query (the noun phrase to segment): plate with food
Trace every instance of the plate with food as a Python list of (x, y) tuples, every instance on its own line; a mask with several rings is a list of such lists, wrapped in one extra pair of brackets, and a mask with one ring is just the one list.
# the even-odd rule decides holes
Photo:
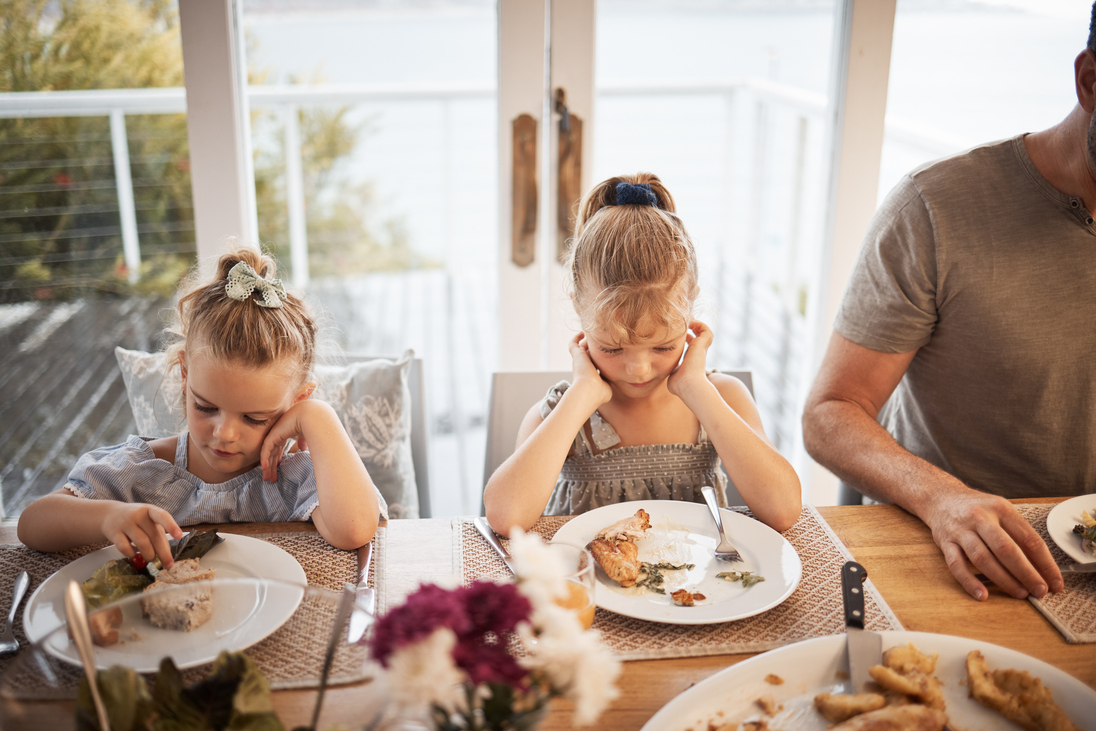
[(743, 562), (721, 562), (713, 556), (719, 541), (713, 518), (705, 505), (690, 502), (653, 500), (625, 502), (598, 508), (575, 517), (558, 530), (552, 541), (588, 547), (598, 564), (595, 598), (597, 606), (625, 616), (671, 624), (710, 624), (736, 620), (756, 615), (779, 605), (793, 593), (802, 577), (802, 563), (794, 548), (782, 535), (762, 523), (735, 511), (720, 509), (724, 526), (743, 557)]
[[(218, 536), (212, 531), (204, 539), (191, 541), (169, 570), (132, 563), (112, 545), (75, 560), (45, 580), (29, 598), (24, 614), (24, 631), (30, 642), (44, 641), (45, 649), (60, 659), (80, 666), (80, 657), (65, 633), (54, 631), (66, 625), (64, 591), (70, 581), (80, 582), (88, 606), (95, 643), (96, 664), (103, 668), (122, 663), (140, 672), (156, 672), (163, 657), (171, 655), (180, 669), (211, 662), (222, 650), (237, 651), (256, 643), (281, 627), (296, 611), (308, 582), (301, 566), (288, 552), (264, 540), (233, 534)], [(116, 601), (121, 611), (110, 609)], [(118, 602), (129, 597), (141, 599)]]
[[(1018, 714), (1041, 714), (1061, 722), (1055, 728), (1096, 731), (1096, 691), (1058, 668), (1019, 652), (978, 640), (921, 632), (883, 632), (881, 665), (872, 668), (872, 677), (882, 679), (886, 685), (873, 688), (879, 693), (850, 695), (845, 635), (820, 637), (769, 651), (732, 666), (691, 687), (670, 701), (644, 725), (642, 731), (826, 731), (849, 731), (872, 728), (942, 729), (945, 722), (952, 729), (1020, 729), (1010, 718)], [(1022, 687), (1027, 695), (1015, 692)]]
[(1047, 531), (1052, 540), (1075, 561), (1082, 563), (1096, 562), (1096, 493), (1071, 498), (1060, 503), (1051, 510), (1046, 519)]

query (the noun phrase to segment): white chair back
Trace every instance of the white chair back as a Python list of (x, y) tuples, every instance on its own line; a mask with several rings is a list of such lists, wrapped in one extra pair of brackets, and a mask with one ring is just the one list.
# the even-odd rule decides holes
[(562, 380), (571, 380), (572, 371), (524, 371), (520, 372), (495, 372), (492, 376), (490, 398), (488, 407), (486, 445), (483, 481), (484, 487), (494, 471), (514, 452), (518, 430), (525, 415), (533, 404), (544, 398), (549, 388)]

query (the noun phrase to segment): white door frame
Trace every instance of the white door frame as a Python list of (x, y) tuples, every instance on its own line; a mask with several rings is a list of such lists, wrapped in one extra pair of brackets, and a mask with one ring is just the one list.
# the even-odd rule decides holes
[[(499, 208), (500, 212), (499, 259), (499, 370), (549, 370), (570, 368), (567, 344), (577, 327), (577, 318), (563, 290), (563, 267), (556, 258), (557, 225), (556, 210), (558, 131), (559, 115), (551, 109), (552, 94), (557, 87), (565, 88), (568, 108), (583, 119), (582, 191), (590, 187), (594, 109), (594, 0), (501, 0), (499, 4)], [(537, 120), (537, 159), (538, 206), (535, 261), (524, 268), (514, 264), (511, 257), (512, 121), (523, 112)]]
[(235, 236), (247, 242), (259, 244), (249, 114), (246, 92), (246, 60), (243, 54), (241, 8), (235, 0), (184, 0), (179, 3), (180, 27), (185, 74), (190, 169), (198, 259), (204, 268), (225, 250), (228, 237)]
[[(876, 208), (883, 140), (891, 51), (897, 0), (843, 0), (835, 26), (831, 100), (831, 167), (820, 275), (812, 291), (807, 311), (808, 339), (800, 392), (806, 396), (816, 375), (832, 332), (832, 326), (863, 239)], [(832, 504), (836, 502), (839, 481), (833, 474), (810, 459), (800, 441), (796, 465), (805, 487), (805, 496), (814, 504)]]

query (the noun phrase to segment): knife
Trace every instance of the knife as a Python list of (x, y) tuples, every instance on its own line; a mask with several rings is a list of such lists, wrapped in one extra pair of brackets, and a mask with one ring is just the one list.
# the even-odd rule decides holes
[(477, 530), (495, 550), (510, 570), (514, 572), (511, 556), (503, 546), (494, 532), (484, 517), (476, 517), (473, 521), (474, 525)]
[(1087, 563), (1075, 563), (1065, 566), (1059, 567), (1062, 573), (1096, 573), (1096, 562), (1089, 562)]
[(853, 693), (863, 692), (864, 685), (871, 680), (868, 669), (881, 661), (882, 638), (877, 632), (865, 630), (865, 606), (863, 582), (867, 575), (863, 567), (854, 561), (845, 562), (842, 571), (842, 588), (845, 616), (848, 659)]
[(347, 641), (351, 644), (358, 642), (363, 636), (375, 613), (375, 590), (368, 586), (369, 574), (373, 550), (373, 545), (371, 541), (362, 550), (360, 581), (355, 588), (348, 581), (346, 587), (354, 592), (355, 600), (355, 606), (349, 619)]

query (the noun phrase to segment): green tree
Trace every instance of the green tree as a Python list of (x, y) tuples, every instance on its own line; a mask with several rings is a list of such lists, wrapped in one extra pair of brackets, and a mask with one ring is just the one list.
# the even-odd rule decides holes
[[(0, 302), (130, 290), (121, 256), (121, 239), (108, 118), (102, 117), (0, 119)], [(0, 0), (0, 92), (175, 87), (184, 83), (177, 5), (169, 0)], [(409, 246), (402, 220), (371, 222), (372, 187), (349, 184), (344, 166), (369, 126), (348, 122), (348, 109), (308, 109), (300, 113), (311, 272), (315, 276), (424, 265)], [(194, 259), (195, 244), (185, 115), (128, 115), (126, 122), (142, 257), (140, 290), (169, 293)], [(253, 113), (256, 145), (256, 192), (261, 241), (274, 250), (288, 270), (284, 138), (274, 114)], [(251, 83), (261, 83), (266, 73), (251, 69)]]
[[(121, 244), (108, 119), (102, 116), (0, 119), (0, 301), (75, 295), (90, 290), (118, 290), (127, 279), (119, 254)], [(167, 0), (0, 0), (0, 92), (162, 87), (182, 86), (182, 62), (176, 7)], [(177, 281), (195, 252), (184, 115), (127, 117), (131, 166), (147, 282)]]

